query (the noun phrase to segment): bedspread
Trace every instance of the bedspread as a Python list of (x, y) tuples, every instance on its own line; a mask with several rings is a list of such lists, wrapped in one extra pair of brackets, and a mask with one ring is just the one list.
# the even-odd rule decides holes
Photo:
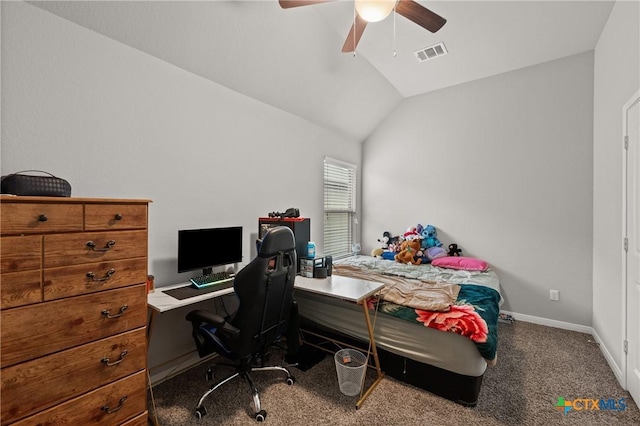
[(385, 287), (390, 286), (385, 280), (391, 280), (390, 284), (404, 279), (421, 287), (421, 282), (456, 284), (455, 288), (459, 290), (456, 297), (448, 302), (448, 309), (441, 309), (442, 299), (432, 305), (438, 309), (430, 308), (426, 309), (407, 305), (400, 300), (392, 300), (384, 295), (371, 297), (367, 302), (372, 309), (377, 302), (379, 311), (407, 321), (421, 323), (426, 327), (459, 334), (468, 337), (474, 342), (480, 353), (490, 364), (495, 363), (497, 344), (497, 325), (501, 298), (497, 276), (492, 271), (480, 272), (449, 270), (428, 265), (408, 265), (386, 260), (358, 256), (340, 261), (334, 268), (335, 274), (359, 277), (385, 283)]
[(369, 270), (363, 270), (357, 267), (348, 265), (337, 265), (335, 271), (337, 275), (345, 276), (383, 283), (385, 286), (380, 292), (380, 296), (383, 300), (400, 305), (422, 310), (441, 311), (449, 311), (451, 306), (456, 302), (460, 289), (460, 285), (415, 279), (407, 279), (402, 277), (386, 274), (382, 274)]

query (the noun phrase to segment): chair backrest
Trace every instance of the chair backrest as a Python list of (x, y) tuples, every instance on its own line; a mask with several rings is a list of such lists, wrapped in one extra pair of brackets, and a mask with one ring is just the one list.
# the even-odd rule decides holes
[(280, 226), (271, 229), (264, 237), (260, 245), (257, 257), (235, 275), (234, 290), (239, 300), (239, 306), (230, 323), (240, 330), (240, 337), (228, 342), (231, 350), (238, 356), (242, 357), (265, 350), (279, 336), (286, 333), (287, 326), (292, 307), (294, 282), (297, 269), (294, 234), (288, 227)]

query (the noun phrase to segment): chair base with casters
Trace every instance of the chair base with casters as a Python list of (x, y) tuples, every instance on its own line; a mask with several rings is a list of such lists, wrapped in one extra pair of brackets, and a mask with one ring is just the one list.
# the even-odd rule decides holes
[[(243, 361), (236, 369), (235, 373), (214, 385), (204, 394), (201, 397), (195, 410), (195, 417), (199, 420), (207, 414), (207, 410), (203, 404), (206, 398), (220, 387), (238, 377), (245, 379), (250, 389), (252, 397), (252, 407), (254, 411), (254, 419), (260, 422), (265, 420), (267, 415), (266, 411), (262, 409), (258, 390), (251, 376), (250, 372), (271, 371), (281, 371), (286, 374), (286, 383), (292, 386), (295, 382), (295, 378), (286, 367), (278, 366), (271, 366), (251, 367), (250, 363)], [(213, 377), (211, 366), (207, 371), (207, 379), (210, 381)]]

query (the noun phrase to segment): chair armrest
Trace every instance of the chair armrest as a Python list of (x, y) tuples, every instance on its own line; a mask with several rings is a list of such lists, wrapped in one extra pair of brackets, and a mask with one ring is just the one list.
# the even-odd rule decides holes
[(213, 325), (218, 328), (223, 327), (226, 322), (224, 318), (221, 316), (212, 312), (204, 310), (195, 310), (188, 313), (186, 319), (191, 322), (197, 321), (198, 322), (204, 322)]
[(210, 324), (219, 329), (223, 334), (232, 339), (238, 337), (240, 330), (227, 322), (221, 315), (205, 310), (195, 310), (186, 315), (186, 319), (191, 322), (206, 323)]

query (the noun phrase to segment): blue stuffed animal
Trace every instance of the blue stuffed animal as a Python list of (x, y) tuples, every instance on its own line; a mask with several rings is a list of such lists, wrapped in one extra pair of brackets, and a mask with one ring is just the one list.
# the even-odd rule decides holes
[(437, 237), (437, 233), (436, 228), (432, 225), (428, 225), (423, 228), (421, 235), (422, 237), (421, 247), (424, 249), (427, 249), (431, 247), (440, 247), (443, 245)]

